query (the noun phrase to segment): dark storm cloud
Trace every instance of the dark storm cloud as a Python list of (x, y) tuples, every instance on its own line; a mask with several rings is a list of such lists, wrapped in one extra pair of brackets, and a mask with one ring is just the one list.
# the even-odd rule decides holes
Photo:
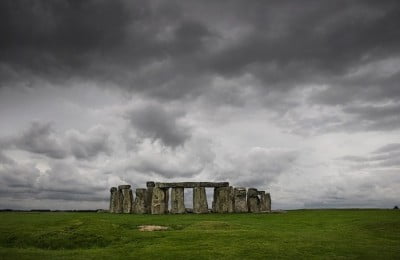
[[(235, 77), (248, 73), (260, 79), (264, 87), (271, 90), (291, 89), (300, 84), (342, 84), (331, 88), (313, 100), (321, 100), (331, 92), (348, 93), (348, 86), (355, 83), (345, 81), (343, 77), (354, 68), (360, 65), (398, 55), (400, 43), (400, 36), (398, 32), (400, 4), (396, 1), (267, 1), (225, 1), (221, 2), (207, 1), (132, 1), (42, 1), (2, 1), (0, 20), (2, 38), (0, 48), (1, 69), (3, 81), (9, 77), (8, 83), (18, 81), (20, 76), (30, 74), (48, 80), (76, 77), (86, 80), (109, 80), (124, 88), (166, 98), (177, 98), (189, 93), (202, 93), (206, 88), (207, 78), (217, 75), (225, 77)], [(389, 97), (384, 91), (396, 90), (390, 86), (382, 88), (381, 97)], [(359, 83), (350, 89), (356, 93), (364, 92)]]
[[(92, 81), (107, 80), (129, 89), (145, 90), (152, 94), (158, 90), (147, 89), (148, 85), (157, 89), (168, 80), (172, 86), (181, 89), (186, 82), (180, 75), (193, 72), (189, 62), (203, 46), (203, 40), (211, 34), (201, 23), (183, 17), (179, 6), (172, 4), (143, 1), (70, 1), (41, 1), (1, 1), (0, 18), (2, 39), (0, 45), (0, 53), (2, 85), (9, 85), (21, 81), (29, 85), (37, 78), (47, 81), (62, 83), (72, 78)], [(172, 63), (156, 71), (146, 68), (157, 62)], [(140, 70), (145, 69), (145, 76)], [(175, 90), (170, 89), (166, 95)]]
[(133, 127), (136, 128), (140, 136), (154, 140), (159, 140), (167, 146), (176, 147), (185, 143), (191, 136), (189, 127), (178, 120), (183, 116), (182, 112), (167, 109), (156, 104), (145, 104), (145, 105), (134, 108), (125, 115), (130, 121)]
[(72, 156), (78, 159), (88, 160), (93, 158), (102, 153), (109, 154), (111, 151), (108, 138), (108, 134), (102, 129), (98, 127), (92, 128), (85, 135), (75, 130), (68, 131), (66, 135), (62, 135), (55, 131), (51, 123), (48, 123), (35, 121), (30, 124), (28, 128), (18, 135), (9, 137), (4, 137), (0, 139), (0, 144), (2, 144), (2, 149), (16, 149), (31, 152), (31, 153), (44, 155), (50, 158), (57, 159), (63, 159)]

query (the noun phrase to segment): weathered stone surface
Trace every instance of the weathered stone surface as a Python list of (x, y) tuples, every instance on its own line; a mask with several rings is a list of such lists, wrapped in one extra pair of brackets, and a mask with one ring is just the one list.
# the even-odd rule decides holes
[(266, 195), (265, 191), (258, 191), (258, 193), (260, 200), (260, 211), (262, 212), (266, 212), (267, 210), (266, 199)]
[(112, 187), (110, 190), (110, 205), (109, 212), (112, 213), (117, 213), (117, 212), (119, 205), (118, 189), (116, 187)]
[(213, 212), (220, 213), (228, 213), (233, 212), (234, 207), (233, 202), (233, 188), (231, 187), (219, 187), (214, 189), (214, 191)]
[(149, 181), (150, 182), (146, 182), (146, 187), (155, 187), (155, 182)]
[(260, 212), (260, 200), (258, 196), (258, 192), (257, 189), (253, 188), (249, 188), (247, 194), (247, 203), (249, 212), (257, 213)]
[(171, 208), (170, 213), (177, 214), (185, 213), (184, 196), (184, 188), (172, 188), (171, 191)]
[[(168, 213), (168, 208), (169, 196), (171, 196), (171, 213), (184, 213), (192, 210), (186, 210), (184, 203), (184, 188), (193, 188), (193, 209), (193, 213), (207, 213), (209, 212), (205, 187), (214, 187), (214, 199), (212, 203), (212, 211), (220, 213), (235, 212), (271, 212), (271, 198), (270, 194), (263, 191), (259, 191), (254, 188), (250, 188), (246, 193), (246, 188), (234, 188), (230, 186), (228, 182), (190, 182), (156, 183), (151, 181), (146, 183), (147, 189), (136, 189), (136, 200), (132, 194), (131, 185), (119, 185), (118, 188), (114, 187), (110, 188), (110, 198), (109, 213), (130, 213), (134, 212), (140, 214), (148, 213), (155, 214), (163, 214)], [(171, 194), (167, 191), (172, 187)]]
[(208, 205), (207, 200), (205, 187), (197, 187), (193, 188), (193, 212), (196, 213), (208, 213)]
[(228, 205), (228, 213), (233, 213), (235, 208), (234, 201), (234, 187), (230, 186), (229, 189), (230, 187), (230, 191), (229, 195), (230, 197), (229, 199), (230, 203)]
[(129, 212), (129, 213), (133, 213), (133, 203), (134, 201), (133, 196), (133, 192), (130, 188), (129, 190), (129, 195), (131, 203), (131, 208)]
[(168, 212), (168, 189), (164, 189), (156, 187), (153, 188), (152, 197), (151, 210), (151, 214), (164, 214)]
[(154, 187), (148, 187), (146, 190), (145, 205), (146, 209), (146, 213), (151, 214), (151, 210), (152, 200), (153, 191)]
[(246, 193), (246, 188), (238, 187), (236, 188), (234, 188), (234, 212), (241, 213), (248, 212), (247, 202)]
[[(129, 188), (123, 188), (118, 190), (120, 191), (119, 193), (121, 197), (120, 201), (122, 204), (122, 213), (132, 213), (133, 207), (133, 197), (132, 190)], [(130, 188), (130, 185), (121, 185), (118, 187), (125, 186), (129, 186)]]
[(266, 211), (271, 212), (272, 208), (271, 207), (271, 198), (270, 193), (266, 193), (265, 199), (266, 203), (265, 201), (266, 207)]
[(145, 189), (136, 189), (136, 194), (134, 204), (134, 208), (133, 212), (137, 214), (143, 214), (147, 213), (146, 202), (146, 194), (147, 190)]
[(120, 189), (118, 189), (117, 194), (117, 198), (118, 200), (116, 209), (115, 213), (122, 213), (123, 211), (123, 197), (122, 190)]
[(229, 182), (188, 182), (168, 183), (162, 183), (159, 182), (155, 183), (155, 186), (161, 188), (186, 188), (205, 187), (227, 187), (229, 186)]

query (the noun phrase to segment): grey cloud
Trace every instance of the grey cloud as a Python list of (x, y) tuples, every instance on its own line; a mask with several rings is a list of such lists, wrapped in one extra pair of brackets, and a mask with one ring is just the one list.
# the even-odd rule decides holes
[(337, 159), (352, 163), (352, 167), (358, 169), (365, 169), (370, 170), (374, 169), (374, 170), (382, 168), (389, 168), (396, 169), (400, 167), (400, 144), (396, 143), (391, 143), (393, 144), (388, 144), (381, 147), (363, 156), (354, 156), (352, 155), (344, 156)]
[(400, 151), (400, 143), (391, 143), (393, 144), (389, 144), (385, 145), (374, 151), (372, 152), (375, 153), (385, 153), (397, 151)]
[(160, 148), (159, 144), (152, 144), (151, 150), (147, 143), (143, 143), (141, 148), (133, 156), (135, 159), (128, 164), (126, 170), (129, 171), (134, 170), (147, 176), (151, 174), (155, 178), (169, 179), (178, 178), (199, 178), (199, 176), (203, 176), (206, 171), (214, 165), (216, 155), (213, 150), (210, 141), (211, 140), (200, 138), (189, 139), (185, 146), (173, 147), (162, 147), (161, 151), (158, 149)]
[[(65, 163), (50, 163), (51, 168), (43, 173), (40, 173), (33, 163), (18, 163), (8, 157), (7, 163), (0, 163), (0, 176), (1, 186), (0, 195), (1, 199), (5, 198), (22, 199), (35, 199), (39, 200), (46, 199), (56, 199), (77, 201), (81, 200), (90, 201), (105, 201), (105, 192), (107, 191), (106, 182), (97, 177), (95, 181), (83, 174), (76, 168)], [(0, 207), (3, 204), (0, 199)]]
[(201, 164), (195, 167), (187, 167), (187, 165), (168, 165), (168, 162), (164, 161), (161, 165), (158, 160), (144, 159), (140, 160), (134, 167), (133, 167), (136, 171), (149, 174), (153, 174), (156, 176), (160, 176), (164, 178), (172, 178), (183, 177), (188, 178), (193, 177), (199, 174), (204, 168)]
[[(392, 131), (400, 128), (399, 105), (382, 107), (378, 105), (391, 100), (394, 105), (400, 98), (398, 83), (400, 71), (393, 69), (400, 64), (400, 36), (397, 32), (399, 21), (397, 13), (400, 9), (399, 1), (307, 1), (307, 3), (279, 1), (260, 2), (256, 1), (207, 1), (199, 3), (195, 1), (113, 1), (112, 3), (86, 0), (77, 4), (67, 1), (13, 1), (1, 2), (0, 29), (3, 36), (0, 48), (0, 86), (24, 85), (32, 87), (47, 81), (59, 86), (67, 86), (74, 82), (93, 82), (105, 88), (119, 88), (135, 94), (145, 94), (158, 101), (205, 99), (213, 100), (213, 105), (218, 106), (226, 103), (241, 106), (249, 91), (238, 91), (237, 86), (226, 83), (226, 87), (214, 86), (216, 77), (236, 81), (248, 76), (252, 78), (240, 82), (252, 90), (255, 101), (280, 114), (295, 110), (302, 103), (297, 100), (298, 89), (305, 89), (310, 85), (326, 86), (322, 89), (309, 93), (305, 103), (337, 108), (350, 119), (341, 117), (297, 118), (291, 133), (304, 133), (303, 129), (314, 128), (310, 131), (315, 134), (338, 131)], [(142, 118), (135, 118), (136, 123), (145, 136), (161, 140), (170, 146), (181, 145), (187, 138), (188, 131), (176, 131), (174, 124), (163, 122), (151, 125)], [(270, 98), (280, 92), (279, 102)], [(53, 156), (63, 157), (52, 150)], [(161, 131), (158, 127), (166, 127), (165, 132)]]
[(111, 147), (109, 141), (109, 134), (104, 128), (100, 127), (91, 128), (87, 133), (83, 134), (78, 131), (69, 131), (66, 138), (70, 147), (70, 153), (78, 159), (88, 159), (93, 158), (102, 153), (109, 155), (111, 154)]
[[(13, 71), (18, 75), (30, 70), (46, 79), (78, 77), (89, 80), (96, 76), (116, 83), (121, 87), (169, 98), (178, 98), (189, 93), (197, 95), (208, 89), (202, 84), (187, 85), (204, 77), (209, 78), (218, 75), (225, 77), (235, 77), (245, 74), (252, 74), (263, 81), (264, 87), (273, 90), (291, 89), (302, 83), (322, 84), (339, 82), (355, 66), (390, 57), (399, 52), (399, 35), (395, 33), (398, 26), (397, 13), (400, 7), (397, 1), (354, 1), (350, 3), (346, 1), (309, 1), (305, 3), (274, 1), (261, 3), (257, 1), (229, 1), (219, 2), (171, 1), (167, 3), (155, 1), (137, 1), (131, 2), (119, 0), (111, 2), (85, 1), (78, 3), (63, 1), (31, 1), (27, 2), (11, 1), (2, 1), (1, 27), (3, 38), (0, 57), (4, 68)], [(244, 32), (235, 34), (229, 30), (244, 28)], [(225, 22), (232, 25), (224, 30)]]
[(368, 103), (358, 104), (355, 102), (341, 106), (337, 106), (333, 107), (334, 113), (330, 114), (324, 113), (314, 114), (310, 117), (307, 112), (293, 110), (286, 113), (284, 118), (276, 118), (281, 121), (283, 126), (289, 127), (291, 132), (303, 135), (315, 135), (336, 132), (345, 132), (350, 133), (355, 132), (378, 131), (397, 131), (400, 127), (400, 106), (396, 103), (381, 104), (377, 103)]
[[(34, 80), (39, 79), (63, 85), (73, 79), (111, 82), (125, 89), (132, 89), (149, 93), (164, 94), (169, 97), (173, 93), (180, 96), (182, 91), (190, 92), (189, 88), (182, 87), (186, 73), (193, 75), (193, 60), (199, 51), (203, 49), (205, 39), (213, 36), (201, 22), (184, 18), (180, 5), (145, 1), (126, 1), (120, 0), (111, 2), (86, 0), (78, 3), (67, 1), (42, 1), (2, 1), (1, 6), (1, 32), (3, 36), (0, 51), (2, 85), (10, 85), (23, 79), (22, 83), (30, 85), (39, 84)], [(153, 68), (161, 63), (169, 63), (161, 69)], [(169, 83), (169, 91), (162, 91), (164, 83)]]
[(98, 180), (94, 183), (90, 176), (82, 173), (83, 170), (70, 165), (66, 163), (56, 162), (50, 165), (50, 169), (46, 171), (38, 178), (38, 182), (37, 186), (39, 190), (49, 192), (59, 193), (84, 194), (88, 194), (90, 195), (97, 191), (103, 191), (107, 188), (103, 180)]
[(167, 146), (176, 147), (184, 144), (189, 139), (191, 135), (189, 127), (178, 120), (183, 116), (182, 112), (174, 110), (170, 110), (160, 105), (152, 104), (147, 104), (134, 108), (125, 115), (131, 122), (132, 126), (136, 128), (141, 136), (155, 140), (159, 140)]
[(37, 121), (33, 121), (29, 126), (22, 134), (5, 138), (6, 137), (1, 138), (0, 141), (3, 145), (3, 149), (16, 149), (31, 152), (31, 153), (44, 155), (50, 158), (57, 159), (64, 159), (70, 156), (72, 156), (78, 159), (84, 159), (88, 160), (93, 158), (102, 153), (108, 154), (112, 151), (109, 142), (109, 135), (105, 130), (100, 127), (91, 128), (87, 133), (82, 133), (75, 130), (71, 130), (65, 135), (56, 132), (51, 123), (45, 123)]
[(17, 162), (6, 156), (0, 151), (0, 181), (3, 190), (7, 189), (8, 187), (16, 189), (30, 189), (34, 187), (36, 180), (39, 176), (39, 172), (32, 163), (24, 164), (17, 163)]
[(230, 166), (221, 168), (217, 176), (220, 180), (227, 179), (239, 185), (247, 187), (254, 187), (262, 189), (277, 181), (280, 175), (290, 172), (295, 167), (297, 159), (299, 155), (297, 151), (288, 149), (270, 148), (254, 147), (241, 155), (233, 156), (230, 160)]
[(6, 142), (11, 146), (15, 146), (16, 148), (34, 153), (41, 154), (45, 155), (49, 157), (59, 159), (67, 157), (67, 152), (61, 142), (57, 137), (50, 123), (32, 122), (27, 130), (26, 130), (19, 136), (15, 138), (11, 138)]

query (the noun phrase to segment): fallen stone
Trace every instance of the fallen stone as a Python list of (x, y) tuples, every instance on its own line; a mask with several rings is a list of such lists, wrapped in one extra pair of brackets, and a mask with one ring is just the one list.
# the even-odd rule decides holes
[(139, 231), (145, 232), (158, 231), (163, 231), (168, 230), (168, 227), (163, 226), (151, 225), (140, 225), (142, 226), (138, 226)]

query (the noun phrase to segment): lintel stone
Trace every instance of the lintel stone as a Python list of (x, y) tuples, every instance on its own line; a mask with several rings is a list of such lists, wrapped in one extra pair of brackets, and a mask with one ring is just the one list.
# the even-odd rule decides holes
[(229, 186), (229, 182), (182, 182), (164, 183), (159, 182), (155, 183), (155, 186), (159, 188), (187, 188), (206, 187), (215, 187), (213, 188), (222, 187), (227, 187)]

